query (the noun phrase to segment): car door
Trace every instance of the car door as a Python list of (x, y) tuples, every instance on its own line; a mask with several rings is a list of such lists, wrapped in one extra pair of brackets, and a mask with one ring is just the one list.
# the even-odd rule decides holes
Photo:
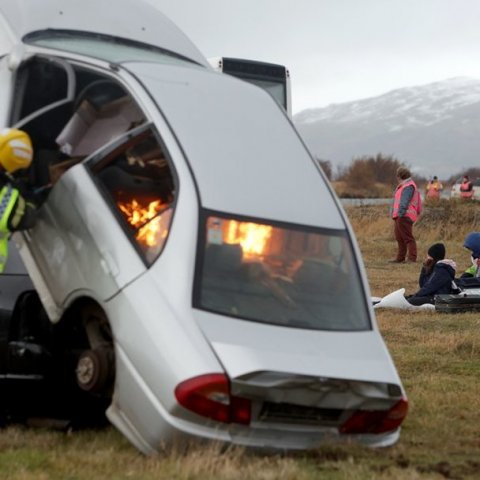
[[(55, 108), (60, 108), (72, 101), (75, 87), (75, 79), (68, 63), (48, 56), (22, 55), (22, 49), (15, 46), (11, 55), (15, 56), (14, 63), (11, 59), (9, 53), (0, 59), (0, 128), (14, 126), (18, 128), (24, 128), (28, 125), (38, 124), (37, 132), (40, 137), (43, 130), (51, 130), (55, 125), (43, 122), (41, 118), (44, 113)], [(9, 316), (17, 299), (23, 292), (35, 289), (23, 262), (17, 251), (13, 238), (9, 243), (9, 255), (5, 271), (0, 277), (0, 308)], [(37, 151), (27, 177), (34, 175), (36, 171), (41, 170), (41, 159)], [(42, 95), (34, 98), (29, 93), (33, 85), (42, 91)], [(59, 80), (53, 86), (51, 80), (53, 72)], [(36, 134), (33, 140), (35, 145), (38, 139)], [(4, 51), (6, 47), (2, 44)]]
[[(102, 257), (103, 246), (98, 250), (94, 235), (89, 232), (87, 224), (99, 222), (98, 230), (102, 230), (101, 210), (102, 202), (82, 166), (78, 165), (77, 173), (65, 180), (59, 181), (39, 206), (37, 222), (34, 228), (28, 231), (14, 234), (14, 238), (35, 286), (39, 292), (43, 304), (52, 320), (58, 319), (62, 303), (67, 295), (76, 289), (84, 292), (92, 288), (100, 299), (113, 295), (118, 288), (111, 275), (116, 273), (107, 251)], [(67, 62), (52, 56), (37, 55), (29, 58), (19, 66), (15, 76), (14, 97), (10, 111), (10, 124), (26, 130), (31, 136), (35, 152), (30, 174), (30, 181), (34, 187), (43, 188), (42, 181), (37, 181), (39, 177), (50, 178), (41, 171), (51, 169), (50, 157), (60, 153), (54, 140), (64, 128), (68, 118), (72, 118), (76, 87), (76, 77), (72, 66)], [(78, 211), (87, 205), (93, 205), (85, 220)], [(58, 156), (53, 161), (60, 161)]]

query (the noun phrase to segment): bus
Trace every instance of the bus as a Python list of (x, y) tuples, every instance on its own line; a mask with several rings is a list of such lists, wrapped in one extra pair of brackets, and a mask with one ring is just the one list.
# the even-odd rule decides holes
[(290, 117), (292, 117), (290, 80), (290, 75), (288, 70), (285, 66), (281, 65), (246, 59), (233, 58), (229, 57), (215, 57), (209, 59), (209, 62), (214, 69), (241, 79), (256, 85), (267, 91), (285, 110)]

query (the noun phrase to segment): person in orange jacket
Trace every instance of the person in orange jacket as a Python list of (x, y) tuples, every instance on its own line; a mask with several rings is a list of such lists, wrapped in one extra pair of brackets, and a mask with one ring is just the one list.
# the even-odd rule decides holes
[(426, 187), (426, 198), (430, 200), (436, 200), (440, 199), (440, 194), (443, 189), (443, 184), (439, 181), (437, 176), (434, 176), (432, 180), (429, 181)]

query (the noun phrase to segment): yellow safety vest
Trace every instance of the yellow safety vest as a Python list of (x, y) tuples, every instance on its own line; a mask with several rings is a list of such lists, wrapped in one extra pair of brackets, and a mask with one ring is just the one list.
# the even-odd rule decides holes
[[(4, 271), (8, 256), (8, 243), (10, 232), (10, 225), (18, 225), (19, 222), (25, 210), (25, 203), (20, 195), (18, 190), (9, 184), (7, 184), (0, 189), (0, 274)], [(18, 203), (18, 208), (13, 212), (15, 206), (20, 197), (23, 201)]]

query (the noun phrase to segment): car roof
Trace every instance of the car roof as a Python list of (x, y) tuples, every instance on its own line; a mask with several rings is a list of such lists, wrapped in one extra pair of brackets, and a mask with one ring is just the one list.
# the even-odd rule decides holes
[(205, 66), (209, 66), (208, 62), (198, 49), (176, 25), (151, 4), (143, 0), (116, 0), (112, 2), (104, 2), (96, 0), (66, 1), (54, 0), (2, 0), (0, 4), (0, 26), (3, 30), (8, 29), (8, 36), (4, 31), (0, 39), (0, 55), (9, 51), (6, 38), (10, 36), (10, 48), (16, 43), (20, 43), (24, 36), (32, 32), (48, 29), (69, 30), (103, 34), (137, 41), (170, 51)]
[(345, 225), (333, 194), (288, 118), (271, 96), (262, 89), (227, 75), (204, 69), (133, 62), (121, 64), (141, 81), (152, 96), (169, 123), (181, 146), (193, 171), (198, 187), (202, 205), (206, 208), (255, 217), (321, 227), (345, 229)]

